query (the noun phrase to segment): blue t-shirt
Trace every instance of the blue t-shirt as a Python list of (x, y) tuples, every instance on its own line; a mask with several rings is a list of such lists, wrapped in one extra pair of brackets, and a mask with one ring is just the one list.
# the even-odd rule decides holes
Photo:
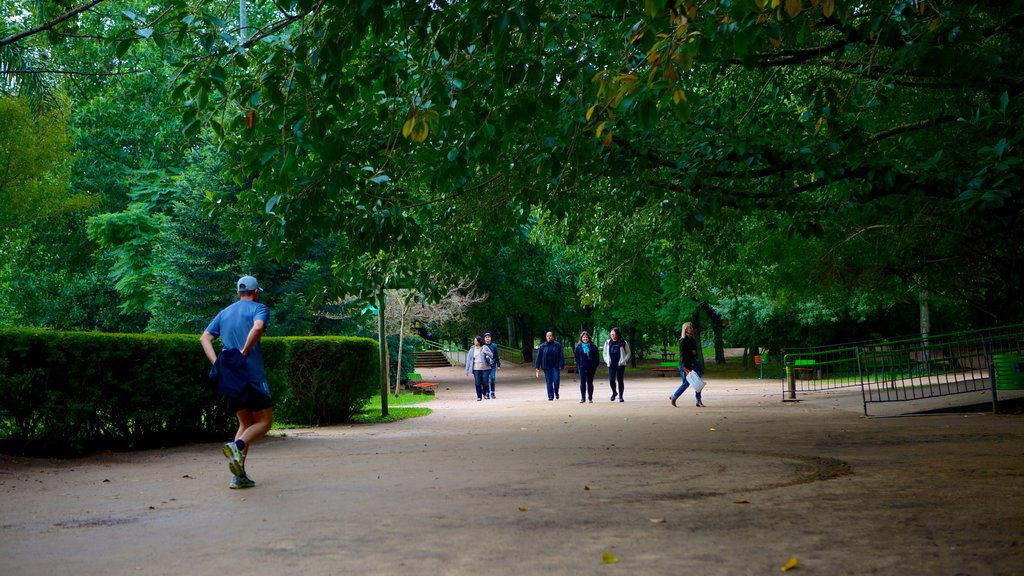
[[(269, 326), (269, 308), (263, 304), (248, 300), (240, 300), (220, 311), (205, 330), (215, 337), (220, 337), (224, 348), (241, 350), (244, 346), (249, 333), (256, 320), (262, 320), (265, 326)], [(260, 345), (257, 341), (250, 352), (246, 359), (250, 380), (257, 383), (265, 383), (266, 379)]]

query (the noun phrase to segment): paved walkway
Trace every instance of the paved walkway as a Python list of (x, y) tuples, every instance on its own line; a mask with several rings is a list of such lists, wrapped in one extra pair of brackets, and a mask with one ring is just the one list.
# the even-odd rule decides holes
[(709, 379), (702, 409), (694, 408), (689, 394), (673, 409), (667, 399), (677, 380), (650, 376), (627, 378), (625, 403), (609, 402), (603, 380), (593, 404), (579, 404), (575, 375), (566, 375), (559, 400), (551, 403), (529, 367), (500, 371), (496, 400), (476, 401), (471, 379), (456, 368), (423, 370), (425, 379), (442, 381), (428, 417), (375, 426), (343, 426), (280, 432), (253, 447), (248, 468), (259, 486), (249, 491), (227, 490), (228, 470), (218, 445), (197, 445), (132, 454), (105, 454), (72, 461), (0, 459), (0, 575), (63, 574), (481, 575), (636, 574), (774, 575), (790, 557), (797, 557), (799, 574), (1017, 575), (1024, 564), (1024, 421), (1020, 416), (960, 414), (864, 419), (859, 406), (828, 399), (783, 404), (779, 381)]

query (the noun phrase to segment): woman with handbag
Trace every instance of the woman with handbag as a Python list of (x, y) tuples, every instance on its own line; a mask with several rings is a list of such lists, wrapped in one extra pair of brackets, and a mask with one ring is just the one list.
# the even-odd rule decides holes
[(703, 387), (703, 382), (700, 378), (703, 370), (698, 363), (698, 350), (692, 322), (686, 322), (682, 326), (679, 344), (679, 361), (678, 368), (683, 381), (670, 398), (671, 404), (676, 407), (676, 401), (691, 384), (690, 372), (696, 373), (694, 388), (697, 407), (704, 407), (701, 396), (701, 391)]

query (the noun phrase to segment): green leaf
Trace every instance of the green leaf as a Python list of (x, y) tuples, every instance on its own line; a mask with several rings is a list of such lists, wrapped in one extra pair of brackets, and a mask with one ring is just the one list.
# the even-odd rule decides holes
[(118, 58), (123, 58), (124, 56), (132, 46), (135, 40), (132, 39), (123, 40), (117, 44), (115, 52)]
[(281, 199), (281, 195), (278, 194), (271, 197), (266, 203), (264, 209), (267, 214), (274, 214), (274, 209)]

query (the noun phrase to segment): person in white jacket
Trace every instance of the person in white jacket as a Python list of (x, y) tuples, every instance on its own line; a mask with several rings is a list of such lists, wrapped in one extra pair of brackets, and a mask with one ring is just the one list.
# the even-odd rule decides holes
[(609, 380), (612, 391), (610, 400), (624, 402), (623, 394), (624, 390), (624, 378), (625, 368), (631, 357), (631, 350), (628, 344), (621, 336), (617, 328), (611, 328), (610, 337), (604, 344), (603, 358), (609, 369)]

